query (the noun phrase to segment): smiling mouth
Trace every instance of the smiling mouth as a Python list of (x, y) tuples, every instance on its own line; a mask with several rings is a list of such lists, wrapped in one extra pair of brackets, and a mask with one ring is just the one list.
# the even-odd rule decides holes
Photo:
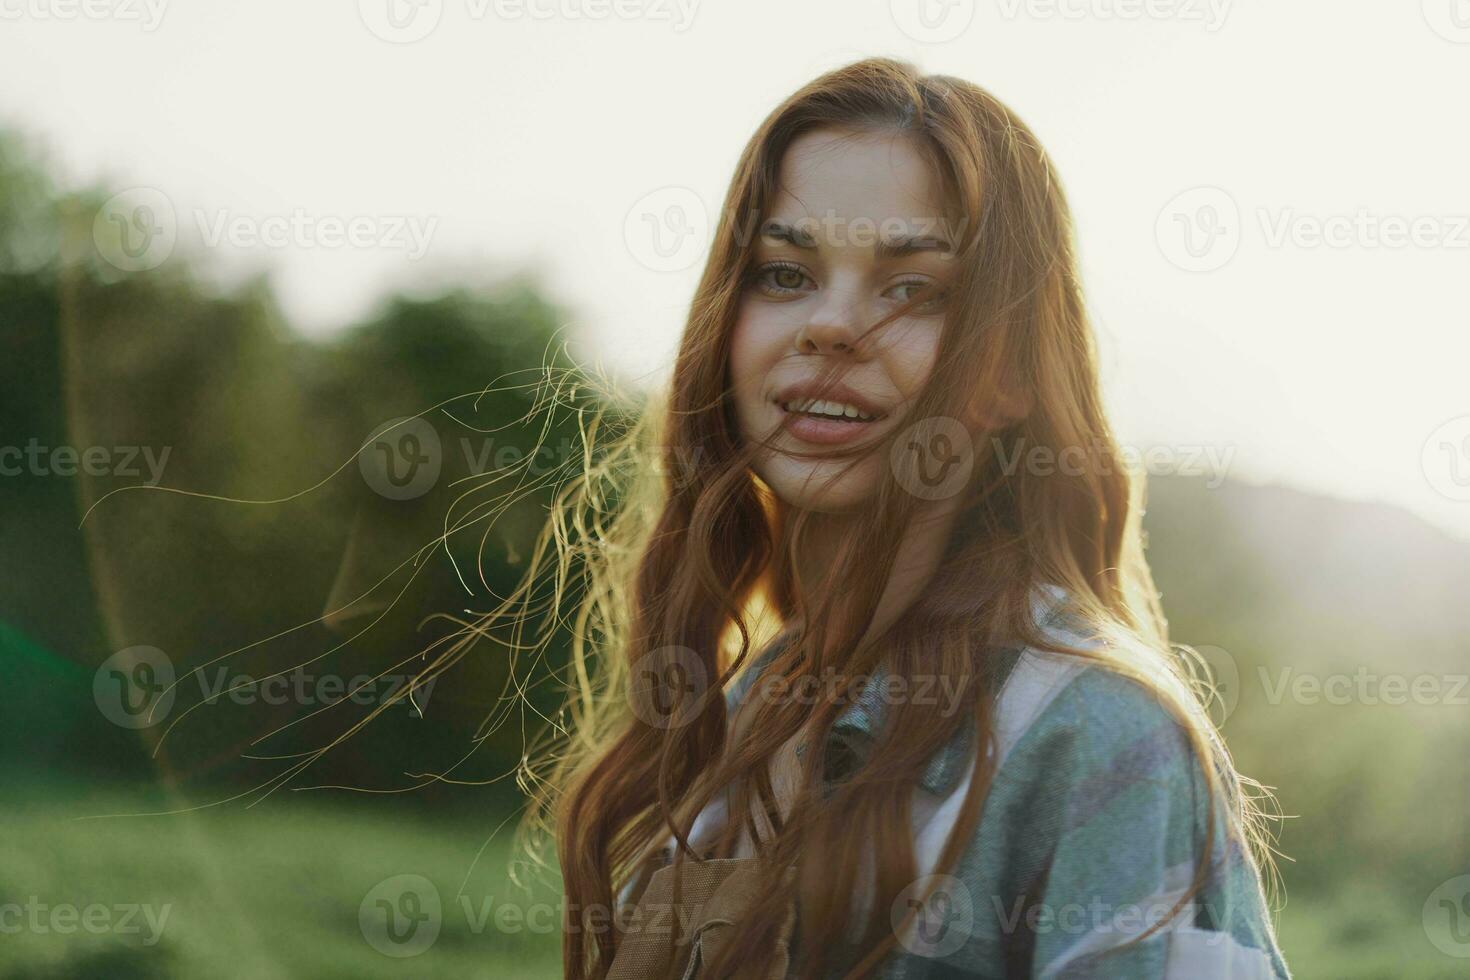
[(884, 417), (883, 415), (870, 413), (852, 404), (832, 399), (802, 399), (788, 402), (777, 402), (778, 406), (789, 415), (825, 421), (844, 423), (859, 423), (876, 421)]

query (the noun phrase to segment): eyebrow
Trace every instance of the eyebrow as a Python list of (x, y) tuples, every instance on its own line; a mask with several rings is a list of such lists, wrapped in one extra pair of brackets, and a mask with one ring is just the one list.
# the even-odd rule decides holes
[(813, 249), (817, 248), (815, 240), (809, 232), (778, 221), (768, 221), (761, 226), (761, 237), (790, 244), (796, 248)]
[[(874, 246), (875, 259), (881, 260), (899, 258), (927, 251), (952, 252), (954, 248), (946, 239), (930, 236), (916, 235), (899, 237), (876, 242)], [(775, 220), (764, 223), (761, 230), (762, 237), (779, 242), (784, 242), (798, 248), (813, 250), (817, 248), (817, 241), (809, 231)]]
[(916, 253), (929, 251), (952, 252), (953, 249), (949, 242), (943, 239), (930, 236), (913, 236), (878, 242), (875, 246), (875, 256), (880, 260), (905, 257)]

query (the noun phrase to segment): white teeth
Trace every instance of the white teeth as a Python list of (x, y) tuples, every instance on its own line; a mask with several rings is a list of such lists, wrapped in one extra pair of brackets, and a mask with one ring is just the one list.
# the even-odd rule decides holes
[(803, 401), (791, 402), (782, 405), (783, 409), (790, 412), (869, 421), (873, 420), (874, 416), (867, 414), (853, 405), (830, 400), (808, 399)]

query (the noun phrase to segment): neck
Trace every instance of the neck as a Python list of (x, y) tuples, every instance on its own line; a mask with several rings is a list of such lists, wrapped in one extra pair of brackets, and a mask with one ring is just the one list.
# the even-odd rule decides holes
[[(910, 606), (935, 573), (953, 529), (957, 510), (953, 500), (938, 502), (920, 509), (902, 536), (891, 570), (883, 587), (872, 619), (864, 638), (881, 634)], [(813, 513), (808, 515), (800, 550), (795, 559), (798, 591), (821, 588), (837, 563), (842, 542), (851, 533), (862, 537), (864, 519), (850, 515)]]

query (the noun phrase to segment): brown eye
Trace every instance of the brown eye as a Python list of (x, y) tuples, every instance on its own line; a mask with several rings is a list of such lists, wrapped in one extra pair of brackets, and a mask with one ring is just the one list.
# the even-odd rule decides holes
[(788, 268), (780, 268), (773, 271), (773, 280), (778, 287), (789, 289), (799, 289), (805, 278), (799, 271)]
[(753, 278), (755, 285), (765, 293), (775, 296), (788, 296), (797, 292), (809, 290), (815, 286), (810, 276), (798, 266), (784, 263), (772, 263), (757, 269)]
[[(924, 289), (934, 286), (930, 280), (909, 280), (894, 285), (885, 292), (886, 296), (900, 303), (907, 303), (917, 298)], [(943, 308), (946, 297), (941, 289), (932, 292), (929, 298), (914, 308), (913, 312), (922, 315), (937, 313)]]

